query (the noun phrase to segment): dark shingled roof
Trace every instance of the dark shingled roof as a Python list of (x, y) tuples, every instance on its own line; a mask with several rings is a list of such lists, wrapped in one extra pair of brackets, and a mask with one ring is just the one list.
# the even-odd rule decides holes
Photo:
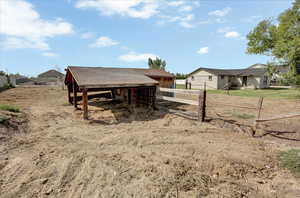
[(201, 70), (206, 71), (213, 74), (218, 75), (239, 76), (251, 76), (249, 75), (256, 76), (260, 76), (266, 73), (267, 72), (265, 68), (256, 68), (238, 69), (216, 69), (200, 67), (201, 68), (199, 68), (188, 75), (188, 76), (192, 75), (197, 72)]
[(53, 78), (63, 78), (64, 76), (65, 75), (55, 70), (50, 70), (48, 71), (47, 71), (38, 75), (39, 78), (50, 78), (48, 77)]
[(86, 67), (70, 66), (66, 69), (68, 69), (75, 79), (79, 87), (92, 88), (118, 87), (141, 86), (154, 86), (159, 84), (158, 82), (145, 75), (144, 70), (142, 69), (120, 68), (96, 67)]

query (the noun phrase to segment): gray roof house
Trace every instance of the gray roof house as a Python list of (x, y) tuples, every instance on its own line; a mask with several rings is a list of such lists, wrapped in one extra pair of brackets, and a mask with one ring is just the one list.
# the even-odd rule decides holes
[(267, 88), (269, 85), (269, 81), (267, 73), (267, 70), (265, 66), (261, 64), (256, 64), (244, 69), (219, 69), (207, 68), (201, 67), (197, 69), (189, 74), (186, 80), (188, 84), (190, 84), (190, 88), (202, 89), (206, 83), (207, 89), (237, 89), (250, 88), (254, 89), (259, 88)]

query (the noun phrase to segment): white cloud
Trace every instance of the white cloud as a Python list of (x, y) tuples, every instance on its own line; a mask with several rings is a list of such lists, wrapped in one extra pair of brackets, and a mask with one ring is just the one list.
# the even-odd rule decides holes
[(229, 27), (222, 27), (224, 28), (220, 28), (216, 31), (219, 33), (225, 34), (224, 35), (224, 37), (229, 38), (242, 38), (239, 32), (235, 31), (233, 31), (233, 28)]
[(238, 32), (234, 31), (229, 31), (231, 32), (226, 32), (225, 35), (226, 38), (236, 38), (240, 37), (240, 34)]
[(109, 16), (114, 15), (129, 16), (129, 17), (146, 19), (158, 13), (158, 7), (159, 9), (158, 1), (154, 0), (80, 0), (74, 5), (78, 8), (92, 8), (96, 9), (103, 15)]
[(47, 20), (41, 19), (39, 13), (35, 11), (33, 5), (24, 0), (0, 0), (0, 34), (5, 35), (5, 40), (1, 42), (2, 47), (7, 48), (34, 48), (42, 50), (47, 50), (50, 48), (47, 43), (46, 39), (61, 35), (65, 35), (73, 33), (73, 29), (72, 24), (66, 22), (62, 19), (58, 18), (54, 20)]
[(209, 48), (207, 47), (202, 47), (204, 48), (200, 48), (197, 52), (199, 54), (207, 54), (209, 52)]
[(193, 7), (189, 5), (185, 6), (183, 6), (179, 8), (179, 11), (184, 12), (189, 12), (193, 10)]
[(50, 52), (46, 52), (42, 53), (42, 56), (50, 57), (54, 57), (58, 56), (58, 54)]
[(100, 37), (96, 40), (97, 41), (89, 46), (91, 47), (100, 48), (114, 46), (114, 45), (118, 45), (120, 43), (116, 41), (115, 41), (108, 37), (102, 36), (104, 37)]
[(87, 32), (82, 34), (81, 35), (82, 40), (83, 39), (87, 39), (94, 38), (95, 37), (95, 33), (91, 32)]
[(223, 17), (227, 15), (232, 9), (229, 7), (227, 7), (221, 10), (216, 10), (208, 13), (208, 15), (212, 16)]
[(185, 28), (194, 28), (194, 25), (188, 22), (184, 21), (183, 21), (179, 23), (180, 25), (181, 26)]
[(185, 2), (183, 1), (170, 1), (172, 2), (168, 2), (167, 5), (170, 6), (177, 7), (185, 4)]
[(130, 53), (119, 56), (119, 58), (121, 61), (130, 62), (143, 62), (148, 60), (148, 58), (150, 58), (154, 59), (159, 56), (149, 53), (145, 53), (139, 54), (134, 52), (130, 52)]

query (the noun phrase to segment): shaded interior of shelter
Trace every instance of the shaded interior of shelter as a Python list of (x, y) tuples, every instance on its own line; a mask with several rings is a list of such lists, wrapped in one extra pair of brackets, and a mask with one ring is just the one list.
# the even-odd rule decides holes
[[(88, 119), (91, 124), (102, 124), (106, 125), (124, 123), (129, 123), (135, 121), (147, 121), (161, 119), (166, 115), (170, 113), (170, 109), (184, 112), (187, 110), (183, 107), (186, 105), (180, 103), (165, 101), (158, 99), (156, 101), (156, 108), (154, 109), (150, 106), (146, 104), (128, 104), (128, 100), (113, 98), (111, 93), (109, 91), (101, 93), (97, 92), (89, 94), (88, 107), (89, 105), (89, 119)], [(78, 95), (78, 104), (77, 109), (79, 110), (78, 113), (81, 118), (82, 110), (83, 106), (81, 92)]]

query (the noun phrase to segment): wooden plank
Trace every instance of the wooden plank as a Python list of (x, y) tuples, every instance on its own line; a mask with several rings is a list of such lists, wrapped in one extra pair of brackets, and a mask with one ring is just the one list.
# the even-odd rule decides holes
[(127, 94), (128, 98), (128, 105), (131, 105), (132, 99), (132, 90), (130, 89), (128, 89), (128, 96)]
[(256, 120), (256, 122), (263, 122), (276, 120), (285, 119), (291, 118), (300, 117), (300, 113), (290, 113), (292, 114), (288, 114), (276, 116), (268, 118), (267, 118)]
[(177, 89), (161, 88), (159, 88), (159, 91), (164, 92), (175, 93), (188, 94), (193, 95), (197, 95), (198, 97), (199, 93), (199, 90), (193, 90)]
[(235, 107), (239, 108), (252, 109), (257, 110), (257, 108), (256, 107), (252, 107), (242, 106), (229, 104), (223, 103), (212, 102), (214, 103), (210, 103), (209, 107), (210, 105), (212, 107), (217, 105), (226, 106)]
[(182, 103), (187, 104), (194, 105), (198, 106), (198, 101), (190, 100), (183, 99), (170, 97), (162, 96), (157, 96), (158, 99), (161, 99), (174, 102)]
[(83, 92), (83, 112), (84, 110), (83, 115), (83, 117), (86, 121), (88, 118), (88, 100), (87, 89), (84, 89)]

